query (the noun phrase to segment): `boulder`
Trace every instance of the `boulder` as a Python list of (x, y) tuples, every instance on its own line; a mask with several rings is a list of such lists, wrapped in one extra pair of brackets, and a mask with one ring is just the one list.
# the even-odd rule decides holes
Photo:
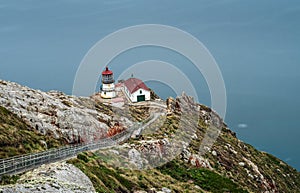
[(142, 169), (143, 165), (143, 162), (141, 157), (141, 153), (137, 150), (134, 148), (133, 148), (129, 150), (128, 155), (130, 162), (134, 164), (138, 169)]

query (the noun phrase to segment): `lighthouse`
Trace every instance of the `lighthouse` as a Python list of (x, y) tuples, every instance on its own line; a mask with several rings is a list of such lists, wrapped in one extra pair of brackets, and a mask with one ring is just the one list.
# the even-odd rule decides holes
[(106, 68), (102, 73), (102, 80), (101, 93), (101, 97), (104, 98), (108, 99), (110, 98), (114, 98), (116, 95), (114, 81), (113, 72), (106, 67)]

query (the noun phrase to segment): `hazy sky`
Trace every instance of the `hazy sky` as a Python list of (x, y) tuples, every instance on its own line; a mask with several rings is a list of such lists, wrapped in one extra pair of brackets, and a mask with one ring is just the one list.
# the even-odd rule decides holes
[[(228, 98), (228, 110), (225, 120), (233, 130), (237, 132), (240, 138), (258, 148), (272, 153), (296, 167), (300, 169), (299, 135), (300, 113), (300, 93), (299, 89), (300, 77), (300, 35), (300, 1), (274, 0), (253, 0), (245, 1), (239, 0), (173, 1), (141, 1), (119, 0), (115, 1), (83, 0), (50, 0), (46, 1), (34, 0), (0, 0), (0, 79), (14, 81), (30, 87), (46, 91), (56, 89), (71, 94), (73, 82), (77, 68), (87, 51), (98, 41), (105, 36), (119, 29), (133, 25), (150, 23), (170, 25), (186, 31), (199, 39), (210, 51), (219, 65), (225, 80)], [(187, 72), (193, 82), (203, 78), (193, 74), (193, 69), (184, 64), (189, 63), (185, 59), (169, 51), (155, 48), (142, 48), (127, 52), (112, 62), (111, 66), (115, 68), (116, 74), (120, 74), (122, 70), (131, 64), (149, 59), (159, 59), (173, 64)], [(209, 94), (203, 79), (197, 90), (201, 96), (199, 101), (209, 105)]]

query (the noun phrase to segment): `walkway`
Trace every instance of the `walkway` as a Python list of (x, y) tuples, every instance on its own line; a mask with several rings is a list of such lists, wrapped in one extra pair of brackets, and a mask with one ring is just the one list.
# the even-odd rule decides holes
[(79, 153), (84, 151), (102, 149), (108, 148), (120, 143), (121, 142), (127, 140), (131, 135), (132, 131), (126, 130), (118, 134), (109, 138), (102, 139), (98, 141), (90, 143), (67, 146), (55, 149), (51, 149), (46, 151), (18, 156), (13, 157), (5, 159), (0, 159), (0, 177), (5, 174), (15, 174), (31, 170), (43, 164), (59, 161), (76, 156)]

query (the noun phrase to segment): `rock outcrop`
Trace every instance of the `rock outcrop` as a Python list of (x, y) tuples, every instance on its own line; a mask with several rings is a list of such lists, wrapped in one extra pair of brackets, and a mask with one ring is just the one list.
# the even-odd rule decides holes
[(0, 192), (5, 193), (17, 192), (26, 193), (54, 192), (59, 193), (91, 193), (95, 192), (93, 185), (89, 178), (80, 170), (71, 164), (68, 164), (64, 162), (55, 163), (44, 165), (40, 167), (21, 176), (16, 185), (9, 185), (0, 187)]
[[(64, 93), (56, 91), (45, 92), (28, 88), (12, 82), (4, 81), (0, 80), (0, 106), (3, 106), (23, 119), (40, 133), (46, 135), (50, 135), (56, 138), (63, 138), (70, 143), (76, 143), (89, 142), (93, 140), (98, 139), (107, 135), (107, 132), (110, 127), (111, 116), (100, 109), (104, 106), (99, 107), (100, 104), (92, 98), (85, 97), (87, 98), (64, 95)], [(126, 124), (128, 124), (128, 120), (126, 119)]]

